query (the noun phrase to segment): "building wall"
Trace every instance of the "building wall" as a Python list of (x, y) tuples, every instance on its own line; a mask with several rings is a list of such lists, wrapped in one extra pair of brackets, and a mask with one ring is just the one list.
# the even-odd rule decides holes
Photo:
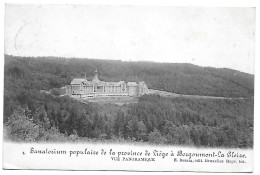
[(143, 82), (141, 82), (138, 84), (139, 90), (138, 88), (139, 92), (138, 91), (139, 96), (140, 96), (146, 93), (147, 93), (148, 89), (147, 85)]
[(84, 92), (85, 93), (93, 93), (93, 86), (83, 86)]
[(72, 94), (80, 94), (81, 93), (81, 89), (80, 85), (72, 85), (71, 88)]
[(121, 87), (119, 86), (115, 86), (115, 92), (121, 92)]
[(138, 90), (137, 86), (128, 86), (128, 92), (129, 96), (137, 96), (138, 94)]
[(71, 95), (72, 94), (71, 87), (72, 86), (68, 85), (64, 87), (66, 87), (66, 93), (67, 95)]
[(147, 85), (143, 82), (140, 82), (140, 83), (133, 85), (126, 85), (126, 83), (105, 85), (103, 86), (87, 85), (80, 83), (82, 84), (74, 84), (66, 86), (66, 94), (68, 95), (72, 95), (73, 97), (77, 97), (81, 98), (88, 97), (107, 96), (140, 96), (144, 94), (148, 91)]

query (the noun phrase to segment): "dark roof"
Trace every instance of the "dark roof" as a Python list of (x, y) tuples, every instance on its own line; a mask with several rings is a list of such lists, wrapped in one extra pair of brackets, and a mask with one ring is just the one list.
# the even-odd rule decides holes
[(72, 80), (70, 84), (80, 84), (86, 79), (82, 79), (76, 78)]

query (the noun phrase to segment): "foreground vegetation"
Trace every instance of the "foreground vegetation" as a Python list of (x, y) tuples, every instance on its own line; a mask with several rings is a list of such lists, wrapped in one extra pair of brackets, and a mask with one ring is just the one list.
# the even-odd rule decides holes
[[(99, 60), (87, 60), (86, 63), (82, 60), (75, 59), (69, 61), (72, 66), (64, 66), (66, 61), (59, 59), (48, 59), (18, 58), (7, 56), (5, 63), (4, 116), (4, 126), (6, 135), (6, 139), (14, 141), (32, 141), (36, 142), (47, 141), (55, 142), (66, 141), (99, 141), (101, 140), (112, 141), (146, 142), (158, 144), (183, 145), (213, 147), (239, 147), (244, 148), (253, 146), (253, 98), (249, 97), (253, 94), (253, 87), (250, 83), (253, 76), (236, 72), (238, 78), (234, 78), (226, 77), (227, 91), (222, 93), (232, 96), (243, 96), (243, 94), (249, 98), (239, 99), (210, 99), (174, 98), (167, 98), (156, 95), (145, 95), (139, 98), (138, 103), (127, 104), (120, 106), (112, 103), (104, 104), (91, 102), (87, 103), (82, 103), (65, 96), (61, 97), (40, 92), (42, 89), (46, 90), (63, 86), (69, 83), (73, 75), (78, 76), (77, 70), (72, 67), (79, 67), (78, 63), (84, 63), (87, 65), (91, 63), (95, 66), (98, 64), (102, 71), (103, 62)], [(160, 85), (165, 80), (163, 79), (156, 84), (152, 80), (155, 76), (150, 72), (146, 78), (151, 80), (148, 84), (154, 88)], [(114, 81), (131, 79), (132, 74), (125, 76), (124, 73), (117, 75), (123, 76)], [(106, 76), (112, 80), (113, 70), (108, 64), (108, 69), (111, 73), (101, 75)], [(134, 70), (143, 69), (133, 63), (126, 63)], [(242, 91), (232, 91), (234, 82)], [(243, 88), (238, 85), (243, 82), (249, 82)], [(224, 76), (226, 72), (233, 70), (224, 70), (219, 76)], [(155, 70), (152, 66), (156, 63), (148, 63), (152, 67), (148, 71)], [(192, 91), (188, 85), (184, 90)], [(208, 87), (209, 91), (204, 93), (203, 96), (212, 91)], [(215, 90), (213, 92), (220, 96), (222, 95)], [(203, 72), (203, 67), (197, 70)], [(184, 68), (181, 72), (189, 71)], [(114, 63), (119, 64), (125, 65), (121, 62)], [(198, 95), (203, 91), (197, 91)], [(158, 70), (157, 75), (162, 73)], [(164, 90), (168, 90), (165, 85)], [(192, 73), (188, 73), (192, 77)], [(166, 69), (161, 69), (162, 72)]]

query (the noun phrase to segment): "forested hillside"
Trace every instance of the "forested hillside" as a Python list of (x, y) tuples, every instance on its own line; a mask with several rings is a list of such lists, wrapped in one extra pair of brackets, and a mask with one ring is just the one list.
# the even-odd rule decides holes
[[(4, 119), (5, 139), (16, 141), (77, 141), (146, 142), (160, 144), (183, 145), (213, 147), (239, 147), (244, 148), (253, 146), (253, 110), (254, 102), (253, 95), (254, 89), (253, 80), (255, 76), (228, 69), (204, 68), (188, 64), (166, 64), (147, 62), (128, 62), (80, 59), (46, 58), (21, 58), (5, 55), (4, 98)], [(43, 89), (48, 90), (57, 87), (61, 87), (67, 84), (75, 77), (83, 77), (85, 72), (90, 79), (97, 66), (101, 78), (106, 81), (138, 81), (143, 80), (148, 84), (149, 88), (160, 89), (177, 93), (235, 97), (250, 97), (241, 99), (196, 99), (175, 97), (171, 98), (162, 97), (155, 95), (145, 95), (139, 98), (138, 103), (119, 106), (115, 104), (83, 103), (67, 97), (61, 97), (39, 92)]]
[(164, 63), (142, 62), (130, 62), (114, 61), (85, 59), (70, 59), (46, 57), (46, 58), (39, 57), (35, 58), (27, 58), (15, 57), (6, 55), (5, 64), (5, 72), (7, 76), (11, 74), (17, 77), (26, 76), (29, 80), (29, 82), (24, 83), (25, 88), (28, 86), (35, 86), (36, 89), (45, 89), (47, 90), (54, 87), (60, 87), (66, 85), (75, 77), (84, 77), (85, 71), (88, 78), (92, 79), (93, 73), (97, 67), (101, 80), (110, 81), (145, 81), (149, 88), (168, 91), (169, 92), (192, 95), (224, 96), (225, 97), (252, 97), (254, 93), (254, 76), (249, 74), (229, 69), (220, 69), (196, 66), (191, 64), (176, 64)]

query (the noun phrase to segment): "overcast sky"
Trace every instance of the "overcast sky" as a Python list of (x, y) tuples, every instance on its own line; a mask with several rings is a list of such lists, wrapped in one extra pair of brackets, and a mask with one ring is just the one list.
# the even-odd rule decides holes
[(33, 56), (56, 56), (123, 60), (130, 61), (148, 61), (182, 63), (190, 63), (202, 66), (221, 67), (230, 68), (250, 73), (254, 73), (254, 60), (255, 16), (255, 8), (217, 8), (211, 7), (207, 8), (189, 7), (171, 7), (123, 6), (98, 6), (76, 5), (6, 5), (5, 20), (5, 53), (10, 55)]

